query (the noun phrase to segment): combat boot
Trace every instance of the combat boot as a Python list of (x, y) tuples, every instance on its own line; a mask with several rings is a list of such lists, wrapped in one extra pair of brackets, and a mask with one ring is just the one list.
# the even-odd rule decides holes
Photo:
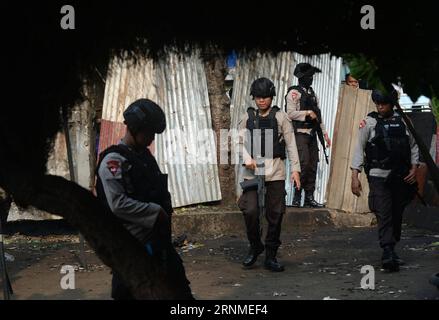
[(292, 207), (301, 207), (301, 201), (302, 189), (298, 190), (295, 190), (294, 195), (294, 197), (292, 203)]
[(313, 194), (307, 193), (306, 192), (305, 197), (304, 207), (309, 208), (322, 208), (325, 206), (315, 201)]
[(393, 259), (397, 264), (401, 266), (404, 265), (405, 265), (405, 261), (400, 258), (394, 250), (394, 248), (392, 252), (393, 258)]
[(284, 266), (279, 263), (276, 258), (277, 251), (277, 247), (276, 249), (267, 247), (266, 250), (266, 254), (265, 261), (264, 265), (265, 269), (269, 270), (273, 272), (283, 272), (284, 270)]
[(251, 267), (256, 262), (259, 255), (264, 251), (264, 247), (262, 243), (257, 243), (259, 244), (251, 244), (248, 255), (247, 255), (242, 264), (243, 264), (244, 267)]
[(395, 259), (394, 256), (394, 251), (392, 246), (387, 246), (383, 248), (383, 252), (381, 260), (383, 269), (390, 272), (395, 272), (399, 271), (399, 265)]

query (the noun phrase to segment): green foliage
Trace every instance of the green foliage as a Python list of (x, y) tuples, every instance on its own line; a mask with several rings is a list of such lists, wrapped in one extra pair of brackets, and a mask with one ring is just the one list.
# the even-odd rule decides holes
[(432, 110), (435, 116), (437, 124), (438, 122), (439, 124), (439, 98), (437, 96), (433, 96), (431, 100)]
[(374, 60), (367, 57), (363, 54), (348, 54), (343, 57), (349, 66), (350, 72), (354, 78), (365, 80), (370, 88), (377, 89), (384, 91), (385, 87), (380, 77), (379, 72), (377, 65)]

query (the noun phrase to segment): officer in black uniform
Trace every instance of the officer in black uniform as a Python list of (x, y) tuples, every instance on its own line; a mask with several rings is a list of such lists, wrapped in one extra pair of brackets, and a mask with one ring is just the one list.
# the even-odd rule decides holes
[[(324, 206), (316, 202), (314, 198), (315, 185), (319, 156), (319, 152), (317, 138), (317, 130), (320, 130), (327, 147), (330, 147), (331, 142), (323, 124), (317, 98), (312, 87), (313, 79), (314, 74), (322, 71), (308, 63), (299, 63), (294, 70), (294, 74), (298, 79), (299, 85), (288, 88), (285, 98), (286, 106), (286, 112), (293, 123), (297, 144), (302, 172), (301, 177), (302, 187), (305, 192), (305, 196), (304, 207), (320, 208)], [(294, 192), (293, 207), (300, 207), (301, 203), (302, 189)]]
[[(155, 159), (147, 147), (153, 142), (156, 133), (162, 133), (166, 126), (165, 115), (160, 107), (152, 101), (147, 99), (140, 99), (131, 104), (123, 114), (127, 128), (126, 134), (119, 144), (111, 146), (100, 154), (100, 158), (97, 168), (97, 178), (96, 191), (98, 197), (104, 205), (110, 209), (113, 214), (119, 218), (124, 227), (144, 245), (147, 253), (165, 266), (170, 263), (175, 263), (179, 272), (184, 272), (181, 260), (171, 243), (171, 216), (172, 212), (171, 197), (167, 187), (167, 175), (162, 174)], [(132, 295), (124, 284), (120, 275), (113, 271), (112, 288), (112, 297), (117, 300), (124, 299), (133, 299)]]
[(386, 94), (374, 89), (372, 93), (372, 99), (377, 107), (377, 112), (369, 113), (359, 131), (358, 140), (352, 162), (352, 181), (351, 186), (353, 194), (360, 196), (362, 187), (358, 176), (364, 166), (367, 176), (370, 190), (369, 197), (369, 209), (376, 214), (378, 224), (380, 245), (383, 250), (382, 261), (382, 268), (388, 271), (398, 271), (402, 261), (395, 252), (394, 247), (400, 240), (401, 235), (402, 215), (405, 207), (413, 199), (416, 192), (416, 172), (419, 156), (418, 148), (414, 139), (408, 130), (401, 116), (393, 110), (398, 98), (397, 92), (393, 90)]

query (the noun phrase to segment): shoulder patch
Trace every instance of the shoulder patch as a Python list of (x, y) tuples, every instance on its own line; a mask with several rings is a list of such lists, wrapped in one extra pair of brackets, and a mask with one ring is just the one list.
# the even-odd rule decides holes
[(114, 177), (121, 166), (121, 162), (118, 160), (109, 160), (107, 163), (107, 167), (110, 172)]

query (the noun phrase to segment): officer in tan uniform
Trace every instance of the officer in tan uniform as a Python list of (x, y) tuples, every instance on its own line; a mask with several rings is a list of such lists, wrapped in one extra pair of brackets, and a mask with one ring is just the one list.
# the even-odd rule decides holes
[[(300, 164), (294, 135), (291, 129), (291, 122), (286, 114), (276, 106), (272, 106), (272, 100), (275, 95), (275, 86), (268, 78), (261, 78), (254, 81), (251, 87), (251, 94), (258, 109), (250, 107), (239, 123), (240, 141), (239, 140), (241, 154), (245, 165), (244, 180), (250, 180), (255, 178), (256, 158), (260, 156), (264, 157), (265, 171), (266, 201), (266, 218), (268, 222), (268, 228), (265, 240), (265, 268), (272, 271), (279, 272), (284, 270), (283, 266), (276, 261), (277, 250), (281, 243), (280, 237), (282, 217), (285, 212), (285, 180), (287, 175), (284, 162), (286, 151), (291, 162), (291, 172), (287, 174), (300, 189)], [(239, 200), (238, 204), (243, 213), (246, 225), (248, 239), (250, 243), (250, 251), (243, 264), (247, 268), (255, 263), (257, 258), (264, 250), (264, 246), (261, 241), (261, 234), (257, 190), (250, 190), (243, 193)], [(253, 150), (253, 142), (255, 129), (261, 130), (261, 146), (259, 155), (257, 150)], [(272, 138), (264, 139), (271, 132)], [(271, 141), (272, 143), (264, 144)]]
[[(299, 63), (295, 69), (294, 74), (299, 80), (299, 85), (290, 87), (287, 91), (285, 98), (286, 102), (286, 112), (293, 123), (302, 172), (301, 175), (302, 186), (305, 192), (305, 197), (304, 206), (309, 207), (318, 208), (323, 206), (314, 200), (315, 183), (319, 158), (319, 152), (316, 131), (316, 127), (320, 127), (327, 145), (325, 146), (330, 147), (331, 142), (321, 118), (320, 110), (318, 106), (318, 101), (312, 87), (313, 78), (314, 74), (322, 71), (308, 63)], [(302, 190), (299, 190), (294, 193), (293, 207), (300, 207), (301, 203)]]

